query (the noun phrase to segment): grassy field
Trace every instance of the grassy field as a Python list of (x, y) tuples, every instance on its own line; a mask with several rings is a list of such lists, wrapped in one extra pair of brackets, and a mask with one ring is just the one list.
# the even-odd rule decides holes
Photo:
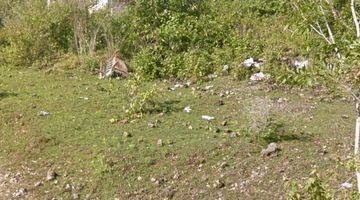
[[(27, 194), (19, 198), (28, 199), (201, 199), (286, 199), (290, 184), (291, 180), (303, 185), (314, 170), (318, 171), (328, 188), (337, 190), (340, 184), (351, 178), (354, 174), (344, 166), (351, 160), (354, 126), (354, 116), (352, 102), (344, 98), (334, 98), (321, 89), (307, 90), (279, 88), (269, 84), (240, 82), (228, 77), (220, 77), (205, 83), (192, 85), (188, 88), (178, 88), (171, 92), (168, 88), (174, 86), (175, 82), (158, 82), (161, 94), (157, 101), (158, 105), (165, 111), (148, 114), (127, 124), (111, 123), (111, 119), (122, 114), (127, 103), (127, 91), (122, 80), (101, 80), (87, 72), (80, 71), (52, 71), (47, 73), (30, 69), (9, 69), (1, 67), (0, 75), (0, 199), (10, 199), (18, 188), (27, 188)], [(263, 122), (262, 112), (270, 113), (275, 122), (282, 124), (281, 130), (265, 138), (251, 131), (250, 127), (255, 127)], [(261, 157), (261, 152), (272, 141), (276, 141), (281, 150), (276, 157)], [(338, 199), (348, 199), (353, 190), (340, 190), (337, 194)], [(58, 173), (55, 180), (45, 181), (48, 170)], [(201, 119), (202, 114), (216, 117), (212, 122)], [(182, 110), (189, 105), (192, 111), (188, 114)], [(42, 111), (47, 111), (51, 115), (42, 116), (38, 114)], [(262, 107), (269, 107), (270, 111), (262, 111)], [(34, 185), (40, 181), (44, 184)]]

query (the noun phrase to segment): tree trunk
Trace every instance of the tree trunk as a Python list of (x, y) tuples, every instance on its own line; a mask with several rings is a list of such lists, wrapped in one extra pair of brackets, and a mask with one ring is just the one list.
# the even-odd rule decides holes
[[(357, 115), (355, 136), (355, 151), (354, 149), (355, 157), (356, 162), (359, 159), (357, 159), (359, 151), (360, 137), (360, 113), (356, 113), (359, 115)], [(360, 173), (358, 169), (356, 170), (357, 184), (358, 190), (360, 193)], [(358, 112), (359, 104), (358, 102), (356, 107), (357, 109)], [(355, 163), (358, 164), (358, 162)]]

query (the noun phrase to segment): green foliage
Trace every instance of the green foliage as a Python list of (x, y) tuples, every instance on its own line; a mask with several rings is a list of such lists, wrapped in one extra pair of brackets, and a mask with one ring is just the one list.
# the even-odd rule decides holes
[(62, 52), (66, 53), (70, 47), (73, 33), (72, 32), (72, 25), (69, 23), (70, 19), (71, 9), (67, 6), (59, 6), (55, 5), (46, 9), (42, 1), (34, 1), (30, 2), (26, 1), (26, 2), (14, 6), (11, 16), (7, 17), (5, 22), (5, 26), (1, 32), (1, 38), (6, 41), (6, 45), (1, 52), (1, 57), (3, 57), (6, 62), (18, 65), (31, 65), (36, 61), (47, 62), (45, 61), (53, 58), (58, 54)]
[(140, 117), (144, 114), (150, 112), (155, 109), (156, 105), (156, 100), (159, 96), (160, 95), (158, 90), (157, 83), (154, 84), (149, 88), (140, 87), (143, 86), (143, 81), (140, 77), (140, 76), (137, 75), (129, 79), (125, 85), (128, 90), (128, 105), (125, 110), (126, 115), (131, 118)]
[(118, 43), (123, 55), (133, 58), (133, 68), (144, 77), (152, 79), (156, 78), (179, 77), (195, 77), (200, 78), (214, 72), (219, 65), (223, 63), (221, 56), (226, 54), (226, 61), (232, 61), (235, 56), (233, 51), (235, 47), (240, 47), (240, 41), (238, 40), (236, 27), (237, 23), (230, 15), (237, 15), (235, 10), (230, 11), (226, 17), (219, 15), (217, 10), (213, 9), (217, 6), (210, 1), (197, 1), (193, 2), (187, 1), (135, 1), (133, 5), (131, 6), (114, 21), (114, 30), (119, 30), (114, 32), (115, 38), (119, 38)]
[(320, 179), (319, 175), (313, 173), (315, 173), (316, 172), (311, 173), (314, 174), (307, 181), (304, 187), (300, 187), (295, 181), (291, 182), (290, 186), (290, 190), (288, 193), (288, 199), (291, 200), (299, 200), (303, 199), (318, 200), (322, 200), (333, 199), (333, 191), (329, 189), (328, 189), (324, 186), (324, 182)]

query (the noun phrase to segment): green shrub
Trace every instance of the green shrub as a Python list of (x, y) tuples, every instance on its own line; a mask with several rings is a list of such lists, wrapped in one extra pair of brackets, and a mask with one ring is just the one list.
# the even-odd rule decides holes
[[(240, 43), (237, 36), (236, 21), (232, 17), (225, 18), (218, 13), (213, 2), (207, 1), (150, 1), (143, 1), (139, 0), (134, 2), (128, 9), (117, 18), (113, 22), (114, 37), (118, 44), (123, 55), (132, 60), (134, 69), (146, 78), (191, 77), (201, 78), (214, 72), (216, 68), (228, 62), (232, 62), (234, 58), (234, 48), (238, 47)], [(237, 11), (233, 10), (229, 15), (235, 15)]]
[(24, 1), (26, 2), (14, 6), (12, 14), (5, 19), (5, 26), (2, 30), (1, 37), (5, 40), (7, 45), (1, 50), (1, 55), (5, 60), (7, 62), (16, 65), (22, 65), (26, 66), (31, 65), (36, 61), (40, 61), (44, 63), (54, 58), (61, 52), (67, 52), (71, 45), (73, 35), (71, 22), (69, 24), (71, 11), (70, 7), (66, 6), (59, 6), (55, 5), (49, 8), (45, 7), (44, 2), (40, 1)]

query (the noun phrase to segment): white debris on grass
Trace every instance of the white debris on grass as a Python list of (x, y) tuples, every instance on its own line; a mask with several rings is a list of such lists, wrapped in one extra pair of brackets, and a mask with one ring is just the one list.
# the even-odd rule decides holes
[(88, 100), (90, 99), (87, 97), (79, 97), (79, 99)]
[(46, 111), (40, 111), (38, 115), (41, 116), (46, 116), (50, 115), (50, 112)]
[(340, 185), (340, 189), (351, 189), (353, 185), (351, 183), (345, 182)]
[(210, 79), (214, 79), (218, 77), (218, 75), (216, 74), (212, 74), (208, 75), (209, 80)]
[(206, 115), (202, 115), (202, 119), (209, 121), (211, 121), (215, 119), (214, 117)]
[(90, 7), (88, 11), (89, 11), (90, 15), (91, 14), (95, 12), (99, 11), (103, 9), (107, 6), (108, 2), (108, 0), (99, 0), (94, 6)]
[(262, 73), (264, 72), (261, 72), (253, 74), (250, 78), (251, 81), (262, 81), (267, 79), (270, 78), (270, 75), (266, 74)]
[(243, 63), (244, 66), (248, 68), (253, 67), (259, 68), (261, 67), (263, 63), (260, 61), (253, 58), (248, 58), (250, 59), (245, 60)]
[(309, 61), (307, 60), (295, 60), (293, 63), (293, 67), (297, 69), (301, 69), (306, 68), (309, 66)]
[(189, 113), (191, 112), (191, 110), (190, 106), (188, 106), (184, 108), (184, 112)]
[(205, 86), (204, 90), (206, 90), (206, 91), (211, 89), (215, 86), (211, 85), (207, 85), (209, 86)]

